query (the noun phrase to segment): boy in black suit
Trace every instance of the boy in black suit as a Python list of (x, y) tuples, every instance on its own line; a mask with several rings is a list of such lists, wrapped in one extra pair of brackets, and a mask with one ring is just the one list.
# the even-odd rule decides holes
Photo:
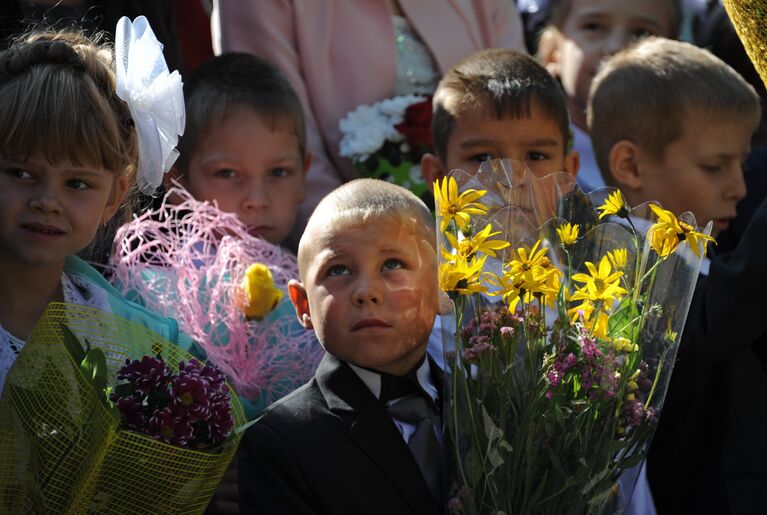
[(317, 205), (299, 245), (298, 258), (301, 282), (292, 281), (288, 287), (300, 321), (308, 329), (313, 329), (327, 352), (311, 382), (277, 403), (246, 433), (241, 446), (239, 480), (242, 513), (309, 514), (434, 514), (443, 512), (440, 388), (439, 370), (424, 353), (439, 304), (434, 218), (422, 201), (403, 187), (370, 179), (358, 179), (338, 188)]
[[(767, 415), (767, 353), (763, 305), (766, 264), (763, 244), (767, 205), (762, 205), (735, 252), (728, 256), (715, 256), (704, 264), (693, 297), (659, 425), (648, 454), (648, 475), (658, 513), (756, 513), (764, 510), (764, 486), (767, 482), (767, 439), (763, 438)], [(753, 88), (732, 69), (709, 52), (684, 43), (649, 38), (607, 60), (593, 82), (588, 117), (596, 158), (606, 183), (620, 188), (630, 205), (656, 200), (673, 213), (693, 212), (700, 226), (713, 220), (713, 236), (730, 226), (737, 203), (746, 193), (742, 167), (761, 114), (759, 98)]]

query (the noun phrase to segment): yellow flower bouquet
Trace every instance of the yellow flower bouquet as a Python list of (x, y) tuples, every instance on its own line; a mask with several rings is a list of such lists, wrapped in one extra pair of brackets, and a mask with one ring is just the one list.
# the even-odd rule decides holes
[(51, 304), (37, 325), (7, 376), (0, 402), (0, 513), (203, 513), (233, 456), (241, 434), (233, 429), (245, 424), (241, 406), (218, 370), (201, 364), (185, 351), (144, 326), (94, 308), (67, 304)]
[(507, 513), (593, 513), (620, 512), (628, 501), (660, 413), (693, 290), (711, 228), (700, 230), (688, 213), (678, 218), (654, 203), (630, 208), (617, 190), (609, 189), (585, 195), (568, 175), (558, 174), (536, 179), (521, 162), (497, 161), (483, 164), (475, 175), (456, 170), (435, 186), (439, 233), (441, 287), (454, 301), (455, 328), (443, 323), (448, 392), (446, 440), (452, 463), (449, 511), (462, 514)]

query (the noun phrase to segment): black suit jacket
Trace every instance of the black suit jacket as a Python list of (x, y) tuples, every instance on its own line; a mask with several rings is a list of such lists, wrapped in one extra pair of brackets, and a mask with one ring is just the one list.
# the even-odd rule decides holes
[(694, 513), (741, 514), (764, 513), (767, 505), (767, 351), (767, 200), (763, 200), (734, 252), (713, 258), (708, 276), (699, 279), (693, 299), (659, 425), (649, 451), (648, 477), (659, 514), (674, 513)]
[(435, 502), (417, 464), (382, 402), (375, 398), (367, 387), (346, 363), (326, 353), (312, 381), (273, 405), (259, 421), (246, 431), (240, 447), (239, 478), (240, 505), (242, 514), (413, 514), (424, 515), (442, 513), (443, 508)]

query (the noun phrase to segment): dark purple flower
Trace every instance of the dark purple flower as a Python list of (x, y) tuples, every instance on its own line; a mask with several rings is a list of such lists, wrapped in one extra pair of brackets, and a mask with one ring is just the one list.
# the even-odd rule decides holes
[(636, 399), (625, 402), (622, 409), (623, 418), (626, 422), (626, 425), (631, 425), (636, 426), (642, 423), (642, 422), (645, 417), (645, 411), (642, 403)]
[(125, 398), (118, 398), (113, 400), (121, 414), (123, 426), (129, 429), (137, 431), (144, 431), (146, 428), (146, 421), (142, 409), (142, 405), (140, 401), (134, 397), (129, 397)]
[(207, 423), (208, 423), (210, 442), (215, 445), (221, 442), (227, 438), (233, 427), (233, 420), (231, 412), (231, 408), (228, 397), (226, 399), (219, 402), (214, 403), (211, 409), (211, 415)]
[(151, 390), (158, 389), (164, 389), (168, 383), (170, 372), (164, 361), (153, 357), (145, 356), (140, 360), (130, 361), (126, 360), (126, 365), (120, 369), (117, 378), (126, 380), (134, 384), (136, 390), (144, 394), (148, 394)]
[(581, 338), (582, 352), (584, 356), (589, 362), (593, 363), (597, 358), (601, 356), (601, 352), (597, 346), (595, 339), (584, 335)]
[(221, 370), (214, 366), (206, 365), (199, 370), (199, 377), (203, 378), (207, 381), (209, 389), (213, 392), (228, 392), (228, 387), (226, 383), (226, 377)]
[(496, 348), (488, 341), (481, 341), (481, 342), (467, 348), (463, 351), (463, 357), (464, 361), (470, 363), (479, 361), (481, 356), (487, 353), (493, 352)]
[(210, 415), (210, 404), (208, 383), (205, 379), (196, 374), (186, 373), (181, 373), (177, 376), (174, 376), (171, 381), (171, 397), (173, 405), (174, 416), (178, 418), (189, 417), (190, 424), (200, 420), (206, 420)]
[(169, 407), (164, 409), (156, 411), (149, 420), (148, 430), (149, 434), (168, 443), (184, 447), (188, 446), (193, 436), (193, 429), (188, 419), (176, 419)]

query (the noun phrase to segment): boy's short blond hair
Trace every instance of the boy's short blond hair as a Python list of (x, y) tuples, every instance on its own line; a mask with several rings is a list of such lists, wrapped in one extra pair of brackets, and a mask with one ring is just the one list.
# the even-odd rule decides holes
[(480, 51), (470, 55), (451, 68), (441, 80), (434, 95), (433, 104), (432, 134), (435, 153), (444, 163), (447, 159), (447, 142), (455, 127), (456, 119), (467, 110), (485, 112), (499, 120), (508, 117), (517, 118), (530, 116), (533, 101), (546, 117), (550, 117), (560, 129), (566, 150), (569, 137), (569, 117), (564, 96), (559, 85), (543, 66), (530, 56), (508, 49), (497, 48)]
[(419, 197), (403, 187), (378, 179), (363, 178), (347, 182), (329, 193), (318, 205), (309, 219), (307, 226), (298, 247), (298, 256), (299, 272), (303, 275), (307, 269), (308, 261), (312, 257), (307, 249), (315, 236), (315, 226), (327, 227), (336, 224), (341, 225), (345, 223), (370, 224), (385, 219), (415, 219), (416, 227), (432, 247), (436, 247), (436, 226), (433, 214)]
[(667, 147), (681, 137), (684, 125), (692, 115), (704, 116), (727, 117), (757, 126), (761, 111), (758, 96), (753, 88), (732, 68), (709, 52), (687, 43), (660, 38), (647, 38), (613, 56), (604, 62), (592, 84), (587, 117), (596, 160), (603, 177), (608, 185), (616, 185), (610, 169), (610, 152), (618, 141), (629, 140), (655, 158), (661, 159)]

